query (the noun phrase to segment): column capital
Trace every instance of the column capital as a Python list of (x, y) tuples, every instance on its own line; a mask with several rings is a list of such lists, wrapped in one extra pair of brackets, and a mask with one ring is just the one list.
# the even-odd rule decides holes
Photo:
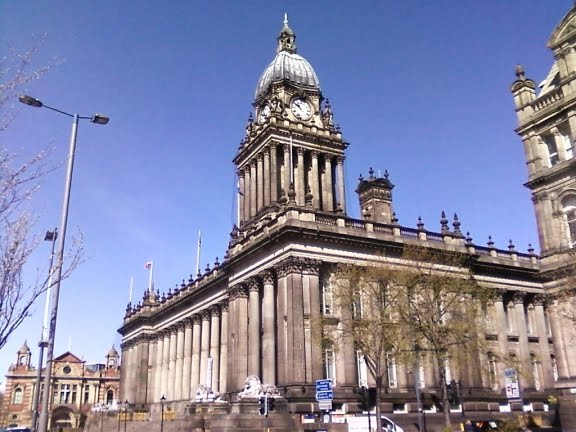
[(205, 310), (200, 311), (200, 313), (202, 321), (210, 321), (211, 317), (210, 308), (203, 309)]
[(220, 317), (221, 315), (221, 306), (218, 304), (214, 304), (209, 307), (210, 311), (212, 317)]
[(258, 292), (259, 290), (259, 283), (257, 279), (255, 278), (251, 279), (250, 279), (247, 284), (248, 284), (248, 288), (250, 292)]
[(184, 323), (186, 328), (192, 328), (194, 323), (193, 317), (188, 317), (184, 319)]
[(229, 310), (229, 303), (228, 299), (225, 299), (219, 302), (219, 304), (221, 313), (228, 312)]
[(512, 300), (515, 305), (520, 304), (524, 304), (524, 301), (526, 297), (526, 294), (523, 292), (514, 292), (512, 295)]
[(251, 159), (249, 163), (251, 167), (252, 168), (256, 168), (257, 162), (256, 158), (252, 158), (254, 159)]
[(191, 316), (194, 325), (198, 325), (201, 324), (202, 317), (201, 317), (200, 313), (195, 313), (197, 314), (192, 315), (192, 318)]
[(262, 162), (263, 160), (263, 153), (261, 152), (257, 154), (256, 157), (257, 162)]
[(343, 164), (344, 160), (345, 160), (345, 156), (341, 155), (338, 155), (336, 158), (337, 164)]
[(240, 283), (242, 284), (237, 284), (229, 288), (229, 295), (232, 300), (234, 300), (238, 298), (247, 298), (247, 288), (246, 284)]
[(274, 149), (278, 146), (278, 142), (274, 141), (271, 141), (269, 144), (269, 149)]
[(268, 147), (264, 147), (262, 151), (262, 153), (264, 156), (265, 157), (270, 155), (270, 148)]
[(303, 155), (305, 151), (306, 150), (302, 147), (297, 147), (297, 154), (299, 155)]
[(307, 274), (315, 275), (319, 275), (321, 262), (322, 261), (308, 258), (304, 258), (303, 261), (303, 272)]
[(244, 168), (239, 168), (237, 171), (237, 173), (238, 177), (242, 177), (242, 179), (245, 175), (245, 171)]
[(546, 306), (547, 304), (547, 300), (545, 295), (543, 294), (534, 294), (532, 297), (531, 302), (532, 302), (534, 306)]
[(273, 272), (269, 270), (264, 270), (266, 271), (262, 272), (260, 276), (264, 284), (273, 284), (274, 282), (274, 276)]
[(317, 159), (319, 155), (319, 152), (316, 150), (312, 150), (310, 153), (312, 158), (315, 159)]
[(504, 301), (504, 299), (508, 291), (506, 289), (498, 288), (496, 289), (494, 289), (492, 293), (492, 297), (493, 301), (498, 301), (503, 303)]

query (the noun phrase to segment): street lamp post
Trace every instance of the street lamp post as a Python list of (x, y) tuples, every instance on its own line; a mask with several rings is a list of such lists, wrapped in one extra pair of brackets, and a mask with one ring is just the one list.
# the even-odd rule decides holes
[(43, 361), (44, 351), (47, 345), (48, 318), (53, 271), (53, 263), (56, 239), (58, 235), (57, 228), (52, 231), (47, 231), (45, 237), (44, 241), (51, 241), (51, 249), (49, 270), (49, 274), (47, 282), (45, 303), (41, 338), (38, 345), (39, 347), (39, 354), (36, 379), (35, 384), (35, 390), (33, 402), (32, 412), (31, 427), (33, 431), (37, 430), (38, 411), (41, 383), (41, 374)]
[(127, 422), (127, 413), (129, 405), (129, 403), (127, 399), (124, 404), (124, 432), (126, 432)]
[(67, 170), (65, 183), (59, 234), (58, 251), (55, 272), (55, 280), (53, 290), (51, 291), (50, 310), (50, 322), (48, 334), (47, 345), (46, 370), (44, 382), (44, 390), (42, 401), (42, 409), (39, 418), (37, 432), (46, 432), (48, 424), (48, 408), (51, 385), (53, 356), (58, 307), (59, 294), (61, 282), (68, 214), (69, 208), (77, 133), (78, 125), (80, 119), (88, 119), (92, 122), (98, 124), (107, 124), (109, 120), (107, 116), (95, 115), (90, 117), (73, 114), (54, 108), (44, 104), (39, 100), (26, 95), (19, 96), (20, 102), (30, 106), (39, 108), (43, 107), (73, 118), (72, 130), (71, 134), (67, 164)]
[(160, 432), (163, 432), (164, 420), (164, 404), (166, 400), (165, 396), (163, 394), (161, 398), (160, 397), (161, 407), (161, 417)]

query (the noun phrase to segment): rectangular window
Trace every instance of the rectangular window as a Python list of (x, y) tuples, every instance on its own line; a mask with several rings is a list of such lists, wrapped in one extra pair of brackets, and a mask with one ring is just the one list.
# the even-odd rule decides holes
[(554, 382), (558, 380), (558, 370), (556, 360), (554, 355), (551, 355), (551, 365), (553, 373), (554, 378)]
[(559, 161), (558, 151), (556, 145), (554, 136), (547, 136), (542, 138), (547, 148), (548, 152), (549, 166), (551, 167), (558, 163)]
[(563, 138), (564, 143), (566, 152), (566, 158), (569, 159), (573, 158), (573, 146), (571, 142), (571, 140), (568, 134), (563, 134), (562, 138)]
[(89, 386), (87, 384), (84, 389), (84, 394), (83, 403), (89, 403), (89, 394), (90, 394), (89, 390)]
[(74, 384), (72, 387), (72, 392), (71, 403), (74, 404), (76, 403), (77, 399), (77, 385)]
[(497, 377), (497, 373), (496, 362), (495, 357), (493, 353), (488, 353), (488, 366), (489, 378), (490, 388), (493, 389), (497, 389), (498, 385)]
[(418, 365), (417, 369), (418, 373), (416, 377), (420, 385), (420, 388), (425, 388), (426, 385), (425, 380), (425, 371), (424, 362), (425, 360), (423, 355), (421, 354), (419, 357)]
[(574, 247), (576, 244), (576, 210), (568, 210), (570, 211), (566, 211), (566, 218), (568, 226), (570, 239), (570, 247)]
[(67, 404), (69, 403), (70, 385), (71, 384), (61, 384), (60, 387), (60, 396), (59, 403), (62, 404)]
[(361, 290), (357, 289), (354, 294), (353, 305), (353, 317), (354, 319), (358, 319), (362, 318), (363, 314), (362, 305), (362, 297)]
[(367, 374), (367, 368), (366, 364), (365, 359), (361, 351), (362, 350), (357, 350), (356, 353), (357, 370), (358, 380), (358, 386), (368, 387)]
[(388, 380), (388, 386), (391, 388), (396, 388), (398, 384), (397, 377), (397, 368), (394, 356), (387, 352), (386, 357), (387, 368)]
[(324, 278), (322, 285), (322, 313), (325, 315), (333, 315), (333, 296), (332, 287), (329, 278)]
[(447, 384), (450, 384), (452, 380), (450, 365), (450, 362), (448, 358), (446, 359), (445, 360), (445, 380)]

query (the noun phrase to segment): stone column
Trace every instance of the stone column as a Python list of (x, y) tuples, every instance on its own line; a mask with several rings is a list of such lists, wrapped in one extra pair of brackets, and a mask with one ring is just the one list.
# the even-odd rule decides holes
[(190, 318), (186, 318), (184, 323), (185, 327), (184, 338), (183, 366), (182, 381), (182, 399), (191, 399), (191, 389), (190, 385), (191, 381), (191, 374), (192, 352), (192, 329), (193, 323)]
[(292, 179), (292, 170), (290, 150), (291, 150), (289, 145), (285, 143), (284, 148), (284, 164), (283, 162), (284, 170), (284, 181), (283, 186), (285, 194), (287, 195), (289, 190)]
[(245, 181), (244, 170), (242, 169), (238, 171), (239, 186), (238, 197), (238, 212), (240, 215), (240, 223), (244, 222), (247, 219), (245, 213), (245, 202), (244, 202), (246, 194), (245, 189)]
[(277, 348), (277, 353), (276, 357), (277, 365), (277, 384), (285, 384), (287, 381), (287, 376), (286, 371), (288, 367), (287, 362), (287, 351), (286, 347), (287, 333), (287, 325), (286, 321), (287, 317), (287, 304), (286, 300), (288, 296), (287, 272), (282, 262), (275, 268), (277, 276), (277, 299), (276, 322)]
[(251, 194), (251, 176), (249, 164), (246, 164), (246, 168), (244, 170), (244, 195), (243, 199), (244, 203), (243, 213), (245, 222), (249, 220), (251, 216), (250, 212), (251, 202), (250, 194)]
[(296, 199), (298, 205), (303, 206), (305, 205), (305, 172), (304, 153), (304, 149), (301, 147), (297, 147), (297, 155), (298, 161), (296, 179), (295, 189), (297, 194)]
[(248, 375), (255, 375), (261, 378), (260, 369), (260, 330), (261, 326), (260, 319), (260, 306), (259, 285), (258, 280), (254, 279), (248, 282), (249, 292), (249, 303), (248, 336)]
[(308, 259), (304, 261), (303, 274), (303, 290), (304, 306), (306, 365), (307, 365), (306, 376), (306, 382), (312, 382), (323, 378), (323, 371), (322, 350), (320, 344), (314, 338), (313, 332), (315, 331), (314, 325), (318, 325), (320, 321), (320, 311), (321, 307), (319, 274), (320, 276), (320, 262), (312, 259)]
[(208, 356), (210, 348), (210, 319), (211, 319), (209, 310), (205, 310), (200, 314), (202, 315), (201, 332), (201, 341), (200, 364), (200, 385), (206, 385), (207, 368)]
[(228, 384), (228, 358), (229, 336), (229, 305), (227, 300), (220, 302), (221, 314), (221, 336), (220, 353), (219, 386), (217, 389), (220, 393), (228, 392), (227, 382)]
[(183, 393), (183, 368), (185, 341), (184, 337), (185, 327), (184, 323), (179, 323), (176, 327), (177, 332), (176, 341), (176, 351), (175, 374), (174, 400), (181, 400), (184, 398)]
[(175, 389), (176, 385), (175, 380), (176, 358), (177, 342), (177, 329), (175, 325), (170, 328), (170, 341), (168, 373), (167, 399), (171, 401), (175, 400)]
[(243, 383), (245, 378), (248, 376), (248, 345), (249, 341), (248, 334), (248, 299), (247, 286), (241, 285), (237, 292), (237, 310), (238, 322), (236, 344), (236, 350), (237, 354), (236, 363), (237, 361), (236, 370), (239, 383)]
[(536, 330), (538, 337), (540, 356), (543, 374), (542, 381), (542, 389), (550, 389), (554, 388), (554, 377), (551, 362), (551, 355), (545, 316), (544, 311), (544, 297), (541, 295), (535, 295), (532, 300), (534, 306)]
[(156, 358), (155, 377), (155, 387), (154, 401), (158, 402), (163, 394), (162, 383), (162, 378), (163, 356), (163, 344), (164, 340), (162, 332), (158, 332), (156, 336), (157, 338)]
[(211, 322), (210, 327), (211, 331), (210, 340), (210, 349), (209, 356), (212, 360), (212, 366), (211, 379), (209, 384), (211, 389), (217, 392), (219, 388), (220, 360), (220, 318), (221, 314), (219, 305), (215, 305), (211, 307)]
[[(495, 321), (494, 325), (498, 336), (498, 348), (499, 352), (497, 353), (499, 357), (507, 357), (509, 352), (508, 341), (508, 324), (506, 318), (504, 300), (505, 290), (496, 290), (494, 298), (494, 303)], [(498, 375), (499, 377), (503, 376), (506, 365), (499, 361), (499, 368)], [(503, 383), (501, 379), (498, 379), (499, 383)]]
[(271, 202), (274, 203), (278, 201), (278, 179), (279, 173), (278, 173), (277, 150), (277, 146), (275, 142), (271, 142), (270, 145), (270, 198)]
[(263, 192), (264, 206), (269, 206), (271, 197), (270, 193), (271, 191), (270, 166), (270, 149), (266, 147), (263, 151), (264, 158), (263, 171), (263, 187), (264, 191)]
[(281, 274), (285, 282), (287, 298), (286, 309), (287, 314), (286, 319), (286, 347), (288, 347), (285, 353), (285, 371), (286, 383), (298, 382), (299, 383), (305, 382), (305, 374), (306, 366), (304, 334), (304, 320), (303, 299), (302, 276), (302, 263), (299, 259), (290, 257), (281, 263)]
[(149, 336), (142, 337), (138, 346), (138, 356), (137, 360), (138, 366), (138, 374), (135, 381), (136, 389), (136, 393), (130, 401), (134, 403), (146, 403), (147, 399), (149, 364)]
[(313, 208), (318, 209), (320, 208), (319, 178), (318, 163), (318, 151), (311, 151), (311, 179), (309, 179), (309, 183), (310, 183), (313, 196)]
[(156, 358), (156, 354), (157, 344), (156, 335), (153, 334), (149, 336), (148, 370), (147, 383), (146, 394), (146, 398), (145, 403), (155, 403), (156, 391), (155, 386), (156, 380), (155, 376)]
[(257, 162), (257, 212), (261, 210), (264, 205), (264, 176), (263, 157), (263, 153), (258, 153), (257, 158), (256, 156)]
[(275, 331), (275, 324), (274, 279), (271, 271), (266, 271), (262, 274), (263, 286), (262, 317), (263, 326), (262, 349), (262, 381), (266, 384), (276, 385), (276, 366), (275, 357), (276, 347), (275, 342), (276, 338)]
[(344, 175), (344, 167), (343, 169), (344, 156), (337, 156), (337, 165), (336, 169), (337, 173), (338, 200), (338, 201), (345, 214), (346, 212), (346, 200), (345, 196)]
[(557, 366), (559, 379), (563, 378), (568, 380), (572, 375), (571, 371), (569, 367), (569, 361), (567, 355), (567, 342), (564, 333), (562, 322), (561, 312), (559, 311), (560, 307), (556, 298), (548, 306), (550, 323)]
[(534, 384), (533, 379), (527, 378), (530, 374), (531, 370), (531, 362), (528, 342), (527, 327), (526, 323), (524, 302), (525, 294), (521, 292), (515, 292), (513, 298), (519, 343), (519, 358), (521, 366), (521, 372), (525, 373), (524, 381), (530, 384), (522, 386), (533, 388)]
[(257, 175), (256, 160), (252, 160), (250, 163), (250, 216), (252, 217), (256, 215), (258, 209), (257, 204)]
[(325, 153), (324, 157), (325, 163), (325, 171), (323, 189), (323, 193), (326, 198), (324, 209), (325, 211), (330, 212), (334, 211), (333, 187), (332, 170), (332, 166), (331, 155)]
[(192, 316), (193, 322), (192, 347), (191, 381), (191, 394), (193, 398), (200, 384), (200, 360), (201, 338), (201, 316), (197, 314)]
[(163, 395), (169, 400), (168, 390), (169, 386), (168, 375), (169, 366), (170, 350), (170, 330), (166, 329), (163, 334), (164, 340), (163, 344), (162, 363), (162, 371), (161, 394)]

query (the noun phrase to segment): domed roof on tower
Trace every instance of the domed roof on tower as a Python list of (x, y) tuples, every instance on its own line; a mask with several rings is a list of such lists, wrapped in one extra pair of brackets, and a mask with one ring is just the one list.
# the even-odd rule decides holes
[(26, 342), (25, 340), (23, 344), (18, 351), (18, 354), (28, 354), (31, 352), (27, 344), (27, 340)]
[(266, 92), (272, 83), (286, 80), (291, 83), (304, 88), (311, 88), (319, 90), (320, 85), (319, 80), (314, 70), (308, 61), (304, 58), (296, 53), (296, 47), (295, 42), (296, 36), (288, 24), (287, 14), (285, 14), (283, 27), (278, 37), (277, 53), (274, 59), (266, 68), (262, 74), (258, 82), (255, 93), (255, 99), (257, 99)]

